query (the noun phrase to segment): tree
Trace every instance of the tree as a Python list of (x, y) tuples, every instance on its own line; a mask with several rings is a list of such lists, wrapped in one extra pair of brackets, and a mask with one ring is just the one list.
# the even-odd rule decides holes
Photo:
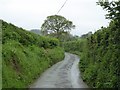
[(96, 3), (104, 8), (102, 9), (104, 9), (108, 11), (108, 14), (106, 14), (106, 18), (109, 19), (115, 20), (116, 21), (120, 23), (120, 0), (109, 2), (107, 1), (109, 0), (98, 0), (100, 1)]
[(68, 33), (72, 30), (71, 29), (75, 28), (75, 25), (73, 25), (72, 21), (67, 20), (65, 17), (58, 15), (51, 15), (53, 16), (48, 16), (46, 20), (44, 22), (41, 27), (41, 31), (43, 35), (51, 35), (57, 38), (61, 38), (59, 37), (63, 34), (61, 33)]

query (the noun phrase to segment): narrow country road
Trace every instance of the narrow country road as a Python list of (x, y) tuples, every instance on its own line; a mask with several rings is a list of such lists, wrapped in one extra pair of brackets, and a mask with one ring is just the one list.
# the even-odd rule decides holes
[(84, 83), (80, 77), (80, 74), (78, 66), (79, 61), (79, 57), (76, 55), (68, 53), (65, 53), (65, 59), (63, 61), (59, 62), (58, 63), (54, 65), (43, 73), (39, 79), (38, 77), (38, 80), (29, 87), (31, 88), (87, 88), (87, 85)]

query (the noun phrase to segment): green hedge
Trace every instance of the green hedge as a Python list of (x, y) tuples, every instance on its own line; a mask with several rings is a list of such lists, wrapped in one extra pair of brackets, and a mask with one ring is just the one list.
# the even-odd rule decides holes
[(87, 82), (87, 83), (90, 87), (99, 88), (119, 88), (120, 86), (120, 65), (119, 67), (120, 61), (120, 54), (119, 56), (120, 48), (120, 42), (117, 40), (120, 39), (120, 29), (115, 28), (115, 27), (114, 23), (111, 23), (109, 27), (105, 28), (103, 28), (99, 30), (89, 38), (88, 39), (85, 47), (88, 49), (84, 50), (81, 56), (80, 65), (80, 69), (82, 72), (82, 74), (83, 80)]
[(46, 69), (50, 67), (54, 64), (64, 59), (64, 51), (63, 49), (59, 47), (59, 42), (58, 40), (54, 38), (50, 38), (37, 35), (33, 33), (26, 31), (11, 24), (5, 23), (7, 22), (2, 21), (2, 28), (3, 32), (2, 36), (3, 40), (2, 41), (2, 82), (3, 80), (2, 84), (3, 88), (24, 88), (29, 87), (30, 84), (43, 73)]

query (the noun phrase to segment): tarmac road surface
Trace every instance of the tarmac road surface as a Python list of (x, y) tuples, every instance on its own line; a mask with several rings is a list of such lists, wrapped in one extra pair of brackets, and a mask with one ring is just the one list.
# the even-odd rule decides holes
[(58, 63), (54, 65), (43, 73), (40, 77), (40, 78), (37, 79), (36, 82), (31, 85), (30, 88), (85, 88), (89, 87), (85, 84), (80, 76), (80, 72), (78, 66), (79, 60), (80, 60), (78, 56), (73, 54), (67, 53), (65, 53), (65, 57), (63, 61), (59, 62)]

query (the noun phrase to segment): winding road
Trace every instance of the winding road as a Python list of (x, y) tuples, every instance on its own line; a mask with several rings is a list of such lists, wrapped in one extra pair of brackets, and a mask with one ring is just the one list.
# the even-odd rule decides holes
[(65, 57), (63, 61), (59, 62), (58, 63), (54, 65), (43, 73), (37, 81), (30, 86), (30, 88), (87, 88), (87, 85), (83, 82), (81, 76), (80, 78), (80, 74), (78, 66), (79, 60), (80, 60), (78, 56), (73, 54), (67, 53), (65, 53)]

